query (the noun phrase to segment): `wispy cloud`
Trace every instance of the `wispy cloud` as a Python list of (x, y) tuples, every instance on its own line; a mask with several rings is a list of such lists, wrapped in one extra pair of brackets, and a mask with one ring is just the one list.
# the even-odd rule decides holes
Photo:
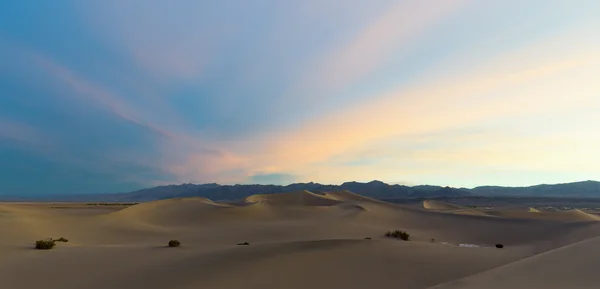
[[(80, 5), (88, 25), (92, 26), (95, 34), (108, 41), (113, 47), (126, 51), (129, 57), (137, 66), (157, 80), (179, 81), (183, 80), (187, 81), (197, 79), (203, 74), (212, 54), (218, 51), (219, 38), (226, 36), (215, 22), (211, 24), (204, 16), (206, 11), (215, 9), (222, 5), (209, 5), (203, 2), (186, 0), (170, 2), (152, 0), (144, 1), (135, 0), (126, 2), (109, 0), (96, 3), (86, 3)], [(110, 23), (106, 23), (106, 19), (111, 19)]]
[(33, 126), (23, 122), (18, 122), (13, 120), (0, 118), (0, 140), (5, 139), (3, 140), (14, 141), (22, 145), (31, 145), (38, 146), (47, 144), (51, 142), (47, 135)]
[(61, 81), (71, 89), (74, 96), (86, 99), (100, 106), (114, 115), (126, 121), (144, 128), (166, 137), (170, 137), (170, 132), (144, 119), (137, 114), (132, 107), (116, 95), (105, 88), (92, 83), (65, 67), (43, 56), (38, 54), (34, 56), (36, 63), (46, 70), (49, 75)]
[(462, 0), (423, 1), (410, 0), (400, 2), (392, 6), (382, 15), (361, 31), (349, 42), (322, 57), (317, 59), (314, 68), (303, 78), (298, 86), (293, 87), (293, 91), (303, 87), (307, 87), (333, 93), (354, 83), (378, 68), (393, 56), (407, 55), (411, 49), (414, 49), (416, 40), (441, 21), (466, 4), (468, 1)]

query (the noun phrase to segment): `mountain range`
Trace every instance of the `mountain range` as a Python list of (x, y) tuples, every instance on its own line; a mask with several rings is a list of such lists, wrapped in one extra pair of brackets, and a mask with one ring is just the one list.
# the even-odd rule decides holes
[(316, 193), (339, 191), (348, 191), (370, 197), (381, 199), (408, 198), (428, 198), (451, 197), (481, 196), (540, 197), (600, 198), (600, 182), (590, 181), (549, 185), (545, 184), (525, 187), (482, 186), (469, 189), (426, 185), (410, 186), (396, 184), (392, 185), (379, 181), (372, 181), (367, 183), (355, 182), (347, 182), (340, 185), (325, 185), (317, 183), (297, 183), (284, 186), (278, 185), (220, 185), (215, 183), (205, 184), (189, 184), (158, 186), (125, 193), (107, 194), (50, 195), (29, 197), (18, 196), (0, 196), (0, 199), (8, 201), (87, 201), (128, 202), (140, 202), (181, 197), (204, 197), (215, 201), (224, 200), (235, 200), (258, 194), (272, 194), (307, 190)]

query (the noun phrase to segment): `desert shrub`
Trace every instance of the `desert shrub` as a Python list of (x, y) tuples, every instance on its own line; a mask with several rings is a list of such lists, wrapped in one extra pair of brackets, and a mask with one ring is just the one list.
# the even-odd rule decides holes
[(56, 239), (53, 241), (62, 242), (68, 242), (68, 239), (67, 239), (63, 237), (58, 238), (60, 239)]
[(435, 243), (435, 239), (433, 238), (431, 238), (430, 241), (431, 243)]
[(56, 244), (54, 240), (50, 239), (45, 239), (47, 240), (39, 240), (35, 242), (35, 248), (41, 250), (49, 250), (55, 247)]
[(242, 242), (244, 243), (239, 243), (236, 245), (251, 245), (247, 242)]
[(498, 248), (504, 248), (504, 245), (502, 244), (496, 244), (495, 247)]
[(171, 247), (179, 247), (181, 243), (179, 242), (181, 241), (175, 240), (171, 240), (170, 242), (169, 240), (168, 246)]
[(371, 240), (371, 237), (367, 237), (363, 239), (370, 240)]
[(390, 231), (386, 232), (385, 236), (387, 237), (401, 239), (405, 241), (407, 241), (410, 239), (410, 235), (406, 232), (398, 230), (393, 230), (395, 231)]

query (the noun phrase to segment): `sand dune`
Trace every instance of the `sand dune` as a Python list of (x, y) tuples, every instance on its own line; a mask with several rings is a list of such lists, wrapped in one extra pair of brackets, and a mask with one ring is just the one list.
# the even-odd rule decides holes
[(543, 212), (533, 208), (529, 208), (527, 211), (521, 210), (484, 210), (466, 207), (434, 200), (425, 200), (423, 203), (423, 207), (428, 210), (450, 213), (468, 215), (475, 215), (497, 217), (502, 217), (515, 219), (519, 218), (526, 219), (562, 220), (565, 221), (600, 221), (600, 216), (583, 212), (583, 211), (577, 209), (564, 211), (550, 212)]
[(255, 203), (259, 202), (277, 206), (331, 206), (339, 204), (340, 202), (334, 199), (319, 195), (313, 193), (308, 191), (302, 191), (298, 192), (275, 194), (254, 195), (246, 198), (245, 201), (249, 203)]
[(439, 201), (431, 200), (423, 200), (423, 207), (428, 210), (450, 213), (468, 215), (475, 215), (486, 216), (489, 215), (482, 211), (475, 208), (471, 208), (448, 203)]
[(598, 221), (600, 220), (600, 216), (595, 215), (583, 212), (583, 211), (576, 209), (572, 210), (557, 213), (567, 216), (568, 218), (572, 218), (573, 220), (588, 221)]
[[(60, 288), (87, 288), (92, 289), (125, 288), (374, 288), (401, 286), (405, 288), (426, 288), (439, 285), (445, 288), (484, 288), (477, 282), (507, 278), (516, 270), (524, 277), (538, 269), (549, 273), (562, 269), (546, 265), (550, 260), (574, 258), (587, 259), (594, 251), (592, 238), (600, 236), (600, 222), (591, 222), (597, 216), (578, 211), (558, 212), (522, 213), (491, 211), (482, 216), (464, 212), (471, 209), (432, 201), (424, 203), (424, 209), (382, 202), (348, 192), (317, 194), (304, 191), (295, 193), (255, 195), (240, 202), (220, 203), (202, 198), (171, 199), (138, 204), (134, 206), (87, 206), (83, 204), (0, 204), (0, 255), (0, 287), (15, 289)], [(32, 242), (37, 239), (66, 236), (70, 241), (50, 251), (32, 250)], [(386, 239), (382, 233), (393, 229), (407, 230), (411, 235), (411, 242)], [(179, 248), (165, 248), (167, 240), (178, 239), (184, 244)], [(529, 283), (507, 283), (513, 288), (537, 288)], [(480, 248), (461, 248), (458, 244), (477, 244)], [(592, 278), (584, 274), (581, 289)], [(504, 243), (505, 249), (494, 249), (494, 243)], [(241, 242), (249, 242), (251, 246), (236, 246)], [(570, 265), (594, 264), (576, 261)], [(36, 278), (30, 278), (33, 271)]]
[(600, 217), (596, 215), (586, 213), (580, 210), (574, 209), (575, 210), (560, 211), (554, 212), (530, 211), (532, 210), (527, 211), (505, 210), (506, 211), (491, 210), (484, 212), (488, 215), (498, 216), (502, 217), (511, 218), (537, 219), (552, 220), (575, 221), (599, 221)]

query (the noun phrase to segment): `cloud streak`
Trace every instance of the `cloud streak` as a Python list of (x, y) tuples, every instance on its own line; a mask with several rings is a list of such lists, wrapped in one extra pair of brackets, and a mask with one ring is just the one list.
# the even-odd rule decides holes
[[(382, 15), (361, 31), (350, 41), (336, 50), (317, 60), (314, 69), (309, 72), (299, 87), (307, 86), (334, 93), (351, 85), (378, 68), (392, 56), (397, 57), (408, 54), (411, 49), (414, 49), (415, 40), (434, 27), (447, 17), (465, 5), (469, 1), (463, 0), (421, 1), (410, 0), (400, 2), (392, 6)], [(294, 90), (299, 88), (294, 86)]]
[(21, 122), (17, 122), (13, 120), (5, 119), (0, 119), (0, 139), (11, 141), (15, 141), (21, 144), (39, 146), (44, 144), (50, 142), (49, 138), (45, 134), (34, 127), (26, 123)]
[(143, 119), (131, 109), (131, 105), (127, 104), (113, 93), (104, 88), (91, 83), (67, 68), (47, 58), (40, 55), (35, 55), (34, 58), (36, 63), (46, 70), (48, 74), (61, 81), (71, 89), (76, 96), (95, 103), (121, 119), (136, 125), (145, 128), (162, 136), (167, 137), (171, 136), (170, 132), (158, 126)]

